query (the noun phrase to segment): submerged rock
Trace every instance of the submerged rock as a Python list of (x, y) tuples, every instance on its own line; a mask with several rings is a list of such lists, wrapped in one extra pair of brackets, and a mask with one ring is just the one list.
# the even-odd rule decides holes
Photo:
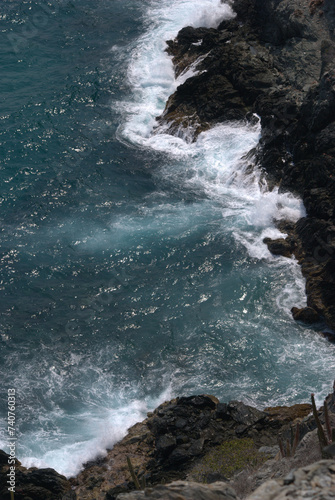
[(289, 239), (279, 238), (274, 240), (270, 238), (264, 238), (263, 242), (267, 245), (270, 252), (275, 255), (279, 255), (287, 257), (291, 257), (293, 253), (294, 247), (294, 243), (296, 243)]

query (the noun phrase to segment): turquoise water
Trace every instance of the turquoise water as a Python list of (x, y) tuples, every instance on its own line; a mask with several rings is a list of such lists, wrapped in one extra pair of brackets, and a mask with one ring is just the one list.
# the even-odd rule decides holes
[[(278, 234), (273, 219), (287, 218), (295, 220), (305, 212), (300, 200), (288, 194), (269, 193), (260, 181), (258, 169), (249, 169), (253, 159), (242, 157), (258, 143), (261, 127), (237, 123), (223, 124), (201, 135), (195, 144), (190, 142), (191, 132), (175, 138), (156, 128), (155, 117), (162, 112), (167, 97), (186, 75), (175, 81), (170, 60), (164, 51), (165, 41), (186, 24), (214, 26), (224, 17), (233, 16), (230, 8), (216, 0), (145, 1), (65, 0), (57, 2), (3, 1), (0, 8), (2, 78), (0, 95), (1, 199), (1, 327), (0, 348), (2, 425), (5, 429), (7, 389), (14, 386), (18, 392), (17, 425), (19, 436), (16, 452), (25, 465), (50, 466), (67, 475), (75, 474), (84, 462), (109, 447), (124, 435), (128, 427), (165, 399), (182, 394), (213, 393), (223, 401), (239, 399), (259, 406), (305, 402), (313, 391), (321, 398), (330, 391), (335, 365), (334, 348), (314, 331), (292, 321), (290, 307), (305, 304), (304, 283), (296, 261), (270, 255), (261, 239)], [(6, 450), (7, 442), (4, 430), (0, 446)]]

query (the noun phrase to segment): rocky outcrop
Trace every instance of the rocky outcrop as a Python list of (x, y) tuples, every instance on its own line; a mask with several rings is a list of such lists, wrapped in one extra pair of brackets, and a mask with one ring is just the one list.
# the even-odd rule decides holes
[(335, 461), (331, 460), (323, 460), (291, 472), (281, 481), (270, 480), (266, 482), (247, 498), (250, 500), (280, 500), (286, 498), (312, 498), (316, 500), (330, 500), (334, 498), (335, 484)]
[[(284, 407), (262, 411), (235, 400), (227, 404), (221, 403), (213, 396), (202, 395), (177, 398), (159, 406), (147, 419), (131, 428), (125, 438), (97, 462), (88, 464), (75, 480), (75, 491), (79, 500), (111, 500), (116, 498), (119, 493), (131, 490), (135, 488), (127, 463), (127, 456), (129, 456), (140, 484), (145, 479), (147, 486), (179, 480), (185, 480), (194, 465), (211, 450), (225, 442), (235, 439), (248, 438), (253, 441), (255, 448), (276, 445), (279, 435), (289, 431), (290, 423), (298, 418), (302, 421), (311, 410), (311, 405), (295, 405), (290, 412)], [(304, 433), (310, 431), (310, 425), (302, 429)]]
[(335, 8), (332, 0), (235, 0), (236, 19), (222, 22), (217, 29), (212, 29), (186, 27), (180, 31), (176, 39), (168, 42), (168, 53), (172, 56), (177, 76), (191, 66), (198, 72), (184, 82), (169, 99), (164, 112), (157, 120), (169, 133), (182, 135), (191, 127), (194, 140), (199, 133), (220, 122), (230, 120), (252, 120), (255, 112), (261, 117), (262, 136), (256, 156), (258, 164), (266, 173), (269, 186), (280, 185), (280, 189), (293, 191), (302, 197), (307, 213), (289, 232), (289, 238), (265, 242), (274, 255), (297, 256), (306, 280), (307, 306), (315, 311), (319, 320), (324, 321), (335, 330), (335, 60)]
[(301, 321), (307, 324), (311, 324), (316, 323), (320, 320), (320, 318), (316, 310), (310, 307), (300, 308), (293, 307), (291, 311), (294, 319), (297, 321)]
[(8, 488), (10, 487), (8, 474), (10, 473), (9, 456), (0, 449), (0, 498), (4, 500), (10, 500), (13, 498), (16, 500), (75, 500), (76, 496), (72, 489), (71, 483), (63, 476), (59, 474), (54, 470), (50, 468), (42, 469), (32, 468), (28, 469), (22, 466), (20, 462), (16, 460), (15, 465), (15, 473), (13, 477), (15, 492), (13, 497)]
[[(272, 479), (266, 482), (247, 498), (247, 500), (283, 500), (289, 498), (294, 499), (313, 498), (313, 500), (331, 500), (334, 498), (335, 484), (335, 461), (331, 460), (323, 460), (291, 472), (282, 480), (278, 481)], [(219, 482), (208, 485), (204, 485), (197, 483), (178, 481), (165, 486), (163, 485), (132, 493), (119, 495), (117, 500), (143, 500), (147, 499), (158, 500), (234, 500), (239, 498), (231, 487), (225, 483)]]
[(140, 500), (149, 499), (156, 500), (160, 499), (169, 500), (238, 500), (235, 491), (228, 485), (226, 483), (218, 482), (208, 485), (193, 482), (181, 481), (177, 481), (167, 485), (160, 485), (153, 488), (149, 488), (144, 491), (137, 491), (126, 494), (121, 494), (116, 498), (119, 500)]
[[(190, 498), (190, 490), (195, 498), (223, 498), (227, 500), (234, 497), (230, 487), (236, 488), (238, 497), (242, 497), (241, 486), (244, 492), (252, 491), (269, 478), (283, 479), (291, 469), (306, 465), (320, 458), (320, 449), (310, 404), (299, 404), (289, 407), (285, 406), (266, 408), (262, 411), (238, 401), (221, 403), (214, 396), (199, 395), (174, 399), (161, 405), (143, 421), (130, 428), (125, 438), (115, 445), (106, 455), (86, 464), (82, 472), (75, 478), (67, 479), (51, 469), (26, 469), (16, 462), (16, 487), (15, 498), (26, 500), (76, 500), (114, 500), (122, 494), (133, 493), (129, 498), (178, 498)], [(278, 443), (279, 437), (284, 443), (290, 438), (299, 421), (299, 443), (294, 457), (280, 458)], [(10, 500), (6, 476), (8, 469), (8, 455), (0, 451), (1, 482), (0, 497)], [(209, 464), (211, 473), (206, 475), (206, 482), (212, 484), (209, 497), (205, 485), (190, 485), (195, 479), (195, 472)], [(214, 470), (218, 464), (216, 460), (213, 468), (208, 458), (228, 459), (228, 467), (233, 473), (224, 478), (221, 472)], [(335, 428), (335, 389), (326, 399), (331, 426)], [(140, 485), (146, 484), (145, 492), (134, 492), (135, 486), (127, 460), (128, 456)], [(244, 451), (253, 453), (253, 466), (245, 468)], [(164, 485), (176, 481), (185, 481), (172, 488), (163, 486), (155, 488), (158, 484)], [(320, 421), (325, 424), (324, 412), (320, 409), (319, 414)], [(256, 467), (254, 458), (264, 455)], [(234, 468), (230, 467), (235, 460)], [(158, 493), (164, 496), (155, 497)]]

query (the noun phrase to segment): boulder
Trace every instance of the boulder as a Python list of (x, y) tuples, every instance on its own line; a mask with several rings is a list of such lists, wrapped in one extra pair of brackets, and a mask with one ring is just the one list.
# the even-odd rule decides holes
[(274, 255), (279, 255), (287, 257), (291, 257), (294, 249), (294, 241), (293, 243), (291, 239), (277, 238), (279, 239), (264, 238), (263, 241), (267, 245), (270, 252)]
[(294, 307), (291, 310), (294, 320), (298, 321), (302, 321), (304, 323), (308, 324), (312, 324), (316, 323), (320, 321), (320, 317), (317, 311), (311, 307), (298, 308)]

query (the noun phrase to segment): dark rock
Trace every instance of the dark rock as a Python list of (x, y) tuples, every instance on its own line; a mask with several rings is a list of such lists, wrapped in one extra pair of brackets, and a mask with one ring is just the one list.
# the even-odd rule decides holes
[(293, 241), (289, 239), (279, 238), (274, 240), (270, 238), (264, 238), (263, 242), (267, 245), (270, 252), (275, 255), (279, 255), (287, 257), (291, 257), (294, 249), (294, 241)]
[(181, 447), (178, 447), (173, 450), (169, 458), (170, 463), (174, 463), (174, 466), (178, 466), (178, 464), (182, 464), (189, 461), (192, 457), (192, 455), (189, 450), (186, 449)]
[(187, 420), (186, 420), (182, 418), (178, 418), (175, 423), (175, 426), (180, 429), (181, 429), (187, 425)]
[(203, 395), (199, 396), (182, 397), (178, 399), (178, 405), (192, 406), (199, 409), (208, 409), (212, 410), (217, 408), (216, 407), (219, 401), (214, 396), (210, 396)]
[[(72, 489), (71, 483), (63, 476), (59, 474), (54, 470), (49, 468), (43, 469), (38, 469), (34, 468), (28, 469), (24, 467), (17, 461), (15, 467), (15, 480), (16, 484), (15, 495), (15, 500), (24, 500), (31, 498), (34, 500), (60, 500), (64, 498), (71, 500), (77, 498)], [(6, 500), (10, 500), (10, 495), (8, 490), (7, 475), (9, 470), (8, 457), (10, 456), (1, 450), (0, 453), (1, 461), (0, 465), (1, 469), (0, 482), (0, 498)]]
[(159, 436), (156, 442), (156, 446), (157, 452), (160, 457), (165, 457), (175, 448), (177, 443), (176, 439), (173, 435), (169, 434), (164, 434), (166, 435)]
[(231, 417), (234, 421), (247, 427), (254, 425), (260, 421), (264, 420), (266, 416), (265, 412), (260, 411), (241, 402), (235, 401), (231, 401), (228, 405), (228, 411)]
[(225, 403), (219, 403), (217, 406), (216, 417), (223, 420), (228, 420), (231, 418), (229, 413), (228, 412), (228, 405)]
[(316, 323), (320, 321), (320, 317), (318, 313), (311, 307), (307, 307), (299, 309), (295, 307), (294, 306), (291, 310), (293, 317), (296, 321), (301, 321), (307, 324), (311, 324)]
[(201, 454), (203, 450), (204, 446), (205, 439), (202, 437), (193, 442), (190, 447), (188, 451), (192, 456), (197, 456)]

